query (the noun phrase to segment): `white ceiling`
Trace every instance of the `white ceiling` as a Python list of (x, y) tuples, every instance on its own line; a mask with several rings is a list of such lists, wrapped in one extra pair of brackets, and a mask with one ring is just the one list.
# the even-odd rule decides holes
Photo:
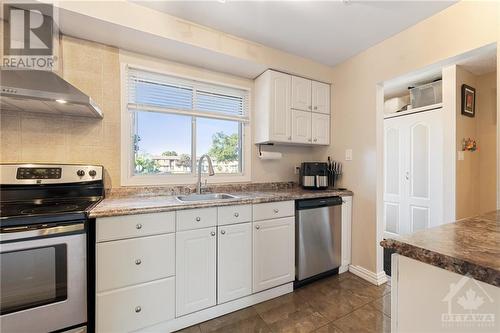
[(333, 66), (434, 14), (455, 3), (456, 1), (293, 1), (170, 1), (136, 1), (135, 3), (224, 32), (310, 59), (328, 65)]

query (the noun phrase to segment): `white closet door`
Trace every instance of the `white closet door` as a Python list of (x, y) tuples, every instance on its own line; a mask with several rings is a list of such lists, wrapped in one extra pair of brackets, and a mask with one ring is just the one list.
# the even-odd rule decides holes
[(389, 237), (395, 234), (405, 234), (435, 226), (443, 223), (443, 162), (442, 111), (438, 109), (384, 120), (385, 145), (384, 178), (384, 236)]
[(442, 112), (440, 110), (425, 112), (409, 116), (407, 125), (409, 142), (409, 149), (407, 150), (409, 155), (405, 178), (407, 181), (408, 201), (409, 231), (412, 232), (438, 225), (443, 223), (442, 205), (443, 203), (443, 161)]
[(385, 146), (384, 159), (384, 220), (385, 224), (384, 233), (384, 237), (389, 237), (392, 235), (397, 235), (401, 233), (401, 225), (403, 208), (406, 204), (405, 201), (403, 176), (404, 162), (403, 145), (404, 129), (402, 125), (403, 121), (399, 118), (392, 118), (384, 120), (384, 140)]

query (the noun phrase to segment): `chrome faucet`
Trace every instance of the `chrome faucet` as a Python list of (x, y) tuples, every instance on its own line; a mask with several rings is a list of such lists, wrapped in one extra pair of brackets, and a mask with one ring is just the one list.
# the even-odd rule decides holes
[(211, 159), (208, 154), (205, 154), (201, 156), (198, 162), (198, 176), (196, 192), (197, 194), (201, 194), (202, 183), (201, 180), (201, 170), (203, 159), (206, 158), (208, 163), (208, 166), (209, 176), (211, 176), (215, 175)]

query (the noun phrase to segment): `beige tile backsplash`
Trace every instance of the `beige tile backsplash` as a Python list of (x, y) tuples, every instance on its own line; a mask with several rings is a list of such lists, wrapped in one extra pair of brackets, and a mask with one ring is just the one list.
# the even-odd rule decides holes
[(64, 163), (92, 163), (104, 165), (106, 172), (106, 186), (119, 187), (120, 177), (120, 73), (118, 49), (91, 42), (63, 36), (61, 45), (62, 51), (62, 72), (65, 79), (90, 96), (103, 109), (104, 119), (83, 118), (52, 115), (45, 115), (26, 112), (24, 113), (0, 111), (0, 158), (2, 163), (17, 162)]

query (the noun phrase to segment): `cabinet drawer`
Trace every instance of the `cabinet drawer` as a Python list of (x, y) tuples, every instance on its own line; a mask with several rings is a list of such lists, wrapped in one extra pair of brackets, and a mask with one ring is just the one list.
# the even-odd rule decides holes
[(285, 217), (290, 216), (294, 216), (295, 212), (294, 201), (283, 201), (279, 202), (274, 202), (258, 204), (253, 205), (253, 219), (254, 221), (270, 219)]
[(97, 242), (153, 235), (158, 234), (175, 232), (175, 212), (164, 212), (166, 213), (143, 214), (98, 218), (96, 221), (96, 238)]
[(216, 226), (217, 222), (217, 208), (216, 207), (212, 208), (208, 208), (196, 209), (177, 211), (176, 219), (176, 223), (177, 231), (189, 230), (209, 227)]
[(102, 333), (121, 333), (134, 331), (151, 325), (157, 323), (173, 319), (175, 315), (175, 277), (160, 280), (97, 295), (96, 304), (96, 322), (97, 332)]
[(168, 277), (175, 275), (175, 234), (168, 234), (102, 243), (97, 244), (96, 260), (97, 270), (97, 291), (99, 292)]
[(241, 223), (246, 222), (250, 222), (252, 219), (252, 205), (236, 205), (234, 206), (226, 206), (218, 208), (218, 225), (225, 225)]

